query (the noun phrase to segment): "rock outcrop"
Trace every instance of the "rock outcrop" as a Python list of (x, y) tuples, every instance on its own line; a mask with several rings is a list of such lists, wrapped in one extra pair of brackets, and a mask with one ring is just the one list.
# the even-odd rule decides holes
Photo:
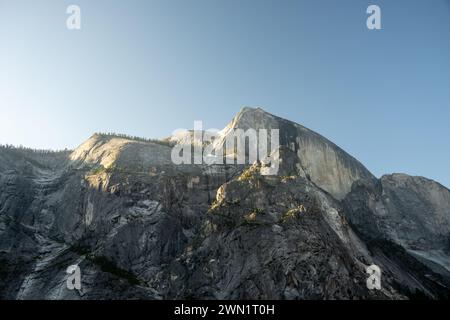
[[(327, 139), (302, 126), (267, 113), (261, 109), (244, 108), (219, 135), (214, 144), (221, 147), (233, 129), (280, 129), (280, 168), (278, 176), (261, 175), (263, 164), (243, 165), (174, 165), (171, 161), (172, 143), (190, 138), (191, 133), (162, 141), (133, 139), (122, 136), (95, 134), (73, 152), (34, 152), (22, 149), (0, 147), (0, 298), (5, 299), (304, 299), (404, 299), (422, 297), (437, 299), (449, 296), (450, 282), (450, 191), (428, 179), (395, 174), (376, 179), (363, 165)], [(382, 269), (382, 290), (368, 290), (366, 267), (375, 263)], [(81, 268), (82, 286), (80, 290), (68, 290), (66, 268), (74, 263)]]

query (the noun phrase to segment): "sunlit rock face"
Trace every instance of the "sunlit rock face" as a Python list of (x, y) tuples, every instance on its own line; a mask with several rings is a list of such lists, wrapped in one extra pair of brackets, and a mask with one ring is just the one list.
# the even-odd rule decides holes
[(352, 184), (357, 180), (361, 180), (370, 185), (376, 179), (364, 166), (333, 143), (320, 135), (300, 125), (270, 114), (259, 108), (243, 108), (225, 129), (221, 131), (222, 137), (217, 143), (222, 144), (226, 141), (226, 137), (233, 132), (237, 128), (245, 130), (252, 128), (256, 130), (263, 129), (278, 129), (280, 137), (280, 144), (290, 150), (296, 153), (298, 166), (296, 168), (299, 174), (307, 175), (309, 179), (318, 186), (331, 194), (338, 199), (342, 199), (351, 189)]
[[(280, 167), (277, 175), (262, 175), (262, 163), (239, 165), (172, 164), (171, 151), (174, 143), (190, 141), (193, 136), (190, 132), (159, 141), (132, 138), (122, 135), (95, 134), (73, 152), (42, 152), (0, 147), (0, 297), (4, 299), (184, 299), (192, 298), (229, 299), (403, 299), (425, 296), (432, 298), (448, 297), (449, 279), (449, 241), (450, 197), (447, 189), (428, 179), (395, 174), (377, 179), (356, 160), (324, 137), (300, 125), (270, 114), (259, 108), (243, 108), (219, 134), (213, 145), (226, 148), (225, 140), (236, 129), (280, 129)], [(383, 270), (382, 290), (368, 290), (366, 267), (375, 263)], [(83, 282), (80, 290), (68, 290), (66, 268), (74, 263), (80, 267)]]

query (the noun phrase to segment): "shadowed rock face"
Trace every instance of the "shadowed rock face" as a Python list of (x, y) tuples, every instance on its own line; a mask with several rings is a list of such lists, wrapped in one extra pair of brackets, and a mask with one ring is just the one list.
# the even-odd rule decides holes
[[(402, 175), (383, 176), (379, 181), (357, 161), (331, 142), (306, 128), (258, 109), (244, 108), (221, 133), (215, 143), (220, 147), (234, 128), (279, 129), (281, 166), (278, 176), (261, 176), (261, 165), (173, 165), (170, 159), (171, 147), (166, 141), (144, 141), (119, 136), (95, 134), (73, 152), (43, 153), (0, 147), (0, 297), (4, 299), (171, 299), (175, 298), (270, 299), (401, 299), (423, 295), (434, 299), (448, 296), (450, 274), (449, 269), (450, 196), (447, 189), (430, 180)], [(369, 291), (366, 286), (366, 267), (374, 262), (383, 270), (382, 291)], [(66, 288), (66, 267), (78, 263), (82, 274), (82, 289), (73, 291)]]
[[(359, 185), (354, 185), (352, 192), (345, 199), (347, 216), (353, 225), (367, 241), (377, 243), (387, 241), (400, 245), (403, 255), (409, 254), (422, 264), (418, 269), (425, 268), (414, 277), (422, 278), (428, 267), (432, 272), (428, 273), (447, 286), (449, 285), (450, 267), (450, 233), (450, 190), (435, 182), (421, 177), (413, 177), (402, 174), (393, 174), (382, 177), (375, 188)], [(409, 289), (427, 291), (422, 285), (415, 280), (409, 279), (407, 283)], [(448, 297), (448, 290), (443, 292), (435, 288), (434, 296), (441, 296)], [(383, 254), (383, 248), (378, 248), (378, 252)], [(387, 251), (392, 245), (388, 245)]]

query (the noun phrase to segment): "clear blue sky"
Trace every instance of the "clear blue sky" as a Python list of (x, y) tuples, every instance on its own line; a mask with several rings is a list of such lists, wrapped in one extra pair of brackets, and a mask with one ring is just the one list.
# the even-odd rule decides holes
[[(302, 124), (324, 135), (357, 158), (379, 177), (382, 173), (401, 172), (430, 177), (450, 187), (450, 2), (446, 0), (341, 0), (317, 1), (221, 0), (101, 1), (97, 0), (43, 1), (0, 0), (0, 142), (43, 148), (74, 148), (96, 131), (112, 131), (148, 137), (165, 137), (178, 128), (192, 128), (194, 120), (203, 120), (205, 128), (222, 128), (242, 106), (261, 106), (270, 112)], [(66, 30), (66, 9), (69, 4), (78, 4), (82, 11), (82, 28), (79, 32)], [(366, 9), (369, 4), (378, 4), (382, 11), (382, 31), (369, 31), (366, 27)]]

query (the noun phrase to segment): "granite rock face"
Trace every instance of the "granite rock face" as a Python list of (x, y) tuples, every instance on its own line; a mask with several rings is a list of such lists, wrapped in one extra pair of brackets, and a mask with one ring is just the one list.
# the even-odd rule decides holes
[[(450, 284), (450, 191), (428, 179), (396, 174), (376, 179), (363, 165), (331, 142), (309, 129), (256, 108), (243, 108), (213, 143), (221, 147), (233, 129), (280, 129), (280, 171), (276, 176), (261, 175), (263, 164), (243, 165), (174, 165), (170, 158), (173, 142), (187, 137), (177, 137), (163, 141), (147, 141), (120, 136), (95, 134), (73, 152), (41, 152), (5, 147), (0, 148), (0, 299), (347, 299), (404, 299), (422, 297), (435, 299), (448, 297)], [(368, 290), (366, 267), (375, 263), (382, 269), (382, 290)], [(66, 285), (67, 267), (76, 264), (81, 268), (82, 284), (81, 290), (69, 290)]]
[(306, 177), (320, 188), (330, 193), (337, 199), (342, 199), (351, 189), (352, 184), (356, 181), (360, 180), (371, 185), (376, 178), (358, 161), (330, 141), (318, 134), (300, 125), (270, 114), (259, 108), (243, 108), (223, 131), (223, 138), (218, 140), (218, 144), (223, 144), (229, 134), (235, 129), (241, 129), (246, 130), (250, 128), (257, 130), (262, 129), (280, 129), (280, 144), (293, 152), (297, 155), (296, 164), (295, 168), (298, 174)]

